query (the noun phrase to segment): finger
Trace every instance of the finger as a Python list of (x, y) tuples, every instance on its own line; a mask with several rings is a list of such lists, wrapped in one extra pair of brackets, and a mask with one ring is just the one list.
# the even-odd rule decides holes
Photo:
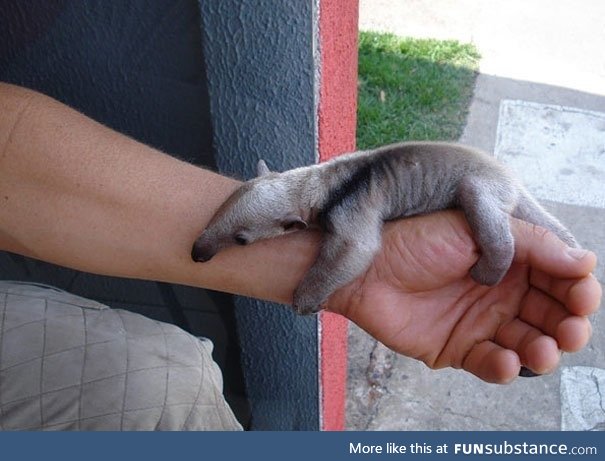
[(602, 296), (602, 287), (595, 277), (591, 274), (580, 279), (561, 279), (551, 276), (543, 271), (535, 270), (530, 273), (530, 284), (538, 288), (545, 293), (553, 297), (563, 304), (570, 313), (583, 316), (589, 315), (595, 312), (598, 308), (600, 304)]
[(590, 338), (592, 329), (587, 318), (579, 316), (570, 315), (560, 302), (536, 289), (531, 289), (522, 302), (519, 317), (522, 321), (534, 327), (543, 333), (554, 338), (557, 342), (559, 349), (569, 352), (574, 352), (583, 348), (587, 343)]
[(487, 382), (501, 384), (505, 384), (510, 382), (518, 376), (521, 365), (519, 357), (514, 351), (506, 349), (491, 341), (484, 341), (474, 346), (466, 357), (463, 363), (463, 368), (478, 377)]
[(514, 263), (527, 264), (534, 269), (538, 269), (556, 277), (567, 278), (579, 278), (587, 276), (594, 268), (596, 264), (596, 256), (588, 250), (568, 247), (551, 232), (543, 228), (515, 219), (511, 219), (511, 226), (515, 239), (515, 252)]
[(497, 333), (495, 339), (496, 343), (505, 348), (515, 351), (519, 357), (522, 364), (531, 370), (538, 374), (545, 374), (550, 372), (557, 367), (560, 359), (560, 353), (558, 345), (554, 338), (544, 335), (541, 331), (530, 325), (516, 318), (502, 327)]
[(550, 336), (555, 337), (560, 323), (571, 315), (560, 302), (554, 298), (535, 288), (531, 288), (521, 302), (519, 317), (521, 320)]
[(592, 335), (592, 327), (590, 322), (586, 317), (576, 316), (571, 316), (561, 322), (557, 331), (556, 339), (560, 349), (567, 352), (575, 352), (581, 350), (586, 346)]

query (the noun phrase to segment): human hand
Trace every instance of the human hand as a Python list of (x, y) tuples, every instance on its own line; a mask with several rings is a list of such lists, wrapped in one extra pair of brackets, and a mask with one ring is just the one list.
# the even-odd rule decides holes
[(602, 291), (600, 285), (591, 273), (596, 263), (596, 256), (590, 252), (569, 249), (551, 233), (521, 221), (512, 220), (512, 230), (515, 237), (515, 256), (512, 266), (501, 283), (491, 287), (479, 285), (470, 278), (468, 271), (477, 260), (478, 254), (469, 229), (461, 213), (449, 211), (389, 223), (384, 229), (382, 249), (366, 272), (355, 281), (334, 293), (326, 304), (327, 309), (344, 315), (394, 351), (420, 360), (432, 368), (452, 367), (465, 369), (487, 382), (508, 383), (517, 377), (522, 364), (538, 374), (550, 373), (558, 366), (560, 351), (573, 352), (582, 349), (591, 337), (591, 326), (586, 316), (598, 310)]

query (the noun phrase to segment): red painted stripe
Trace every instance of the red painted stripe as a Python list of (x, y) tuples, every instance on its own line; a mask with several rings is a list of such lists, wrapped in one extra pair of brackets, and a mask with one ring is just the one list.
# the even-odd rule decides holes
[[(320, 38), (321, 66), (319, 113), (319, 151), (320, 161), (325, 161), (340, 154), (353, 151), (355, 147), (357, 93), (357, 47), (358, 25), (358, 0), (320, 0), (320, 22), (319, 26)], [(322, 430), (344, 430), (347, 368), (347, 330), (348, 322), (343, 316), (325, 312), (320, 315), (321, 329), (321, 342), (320, 346), (321, 362)]]

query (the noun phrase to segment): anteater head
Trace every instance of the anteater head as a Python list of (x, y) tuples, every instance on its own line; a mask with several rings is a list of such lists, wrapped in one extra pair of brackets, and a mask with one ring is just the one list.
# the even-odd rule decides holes
[(206, 228), (193, 244), (191, 255), (192, 259), (197, 262), (207, 262), (218, 252), (228, 247), (236, 245), (247, 245), (258, 240), (274, 237), (297, 230), (306, 228), (307, 224), (301, 215), (298, 205), (293, 199), (290, 186), (284, 175), (270, 172), (264, 161), (260, 160), (257, 166), (258, 177), (245, 183), (232, 194), (220, 207)]

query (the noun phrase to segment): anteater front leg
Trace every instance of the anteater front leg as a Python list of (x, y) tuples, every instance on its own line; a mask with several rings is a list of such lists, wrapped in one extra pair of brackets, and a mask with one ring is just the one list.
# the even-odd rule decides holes
[(319, 254), (314, 264), (309, 270), (294, 293), (293, 307), (296, 312), (304, 315), (319, 312), (321, 305), (333, 292), (352, 281), (366, 270), (380, 247), (381, 240), (382, 220), (377, 216), (372, 215), (366, 210), (362, 213), (356, 213), (350, 210), (336, 210), (330, 217), (326, 232), (325, 232)]

